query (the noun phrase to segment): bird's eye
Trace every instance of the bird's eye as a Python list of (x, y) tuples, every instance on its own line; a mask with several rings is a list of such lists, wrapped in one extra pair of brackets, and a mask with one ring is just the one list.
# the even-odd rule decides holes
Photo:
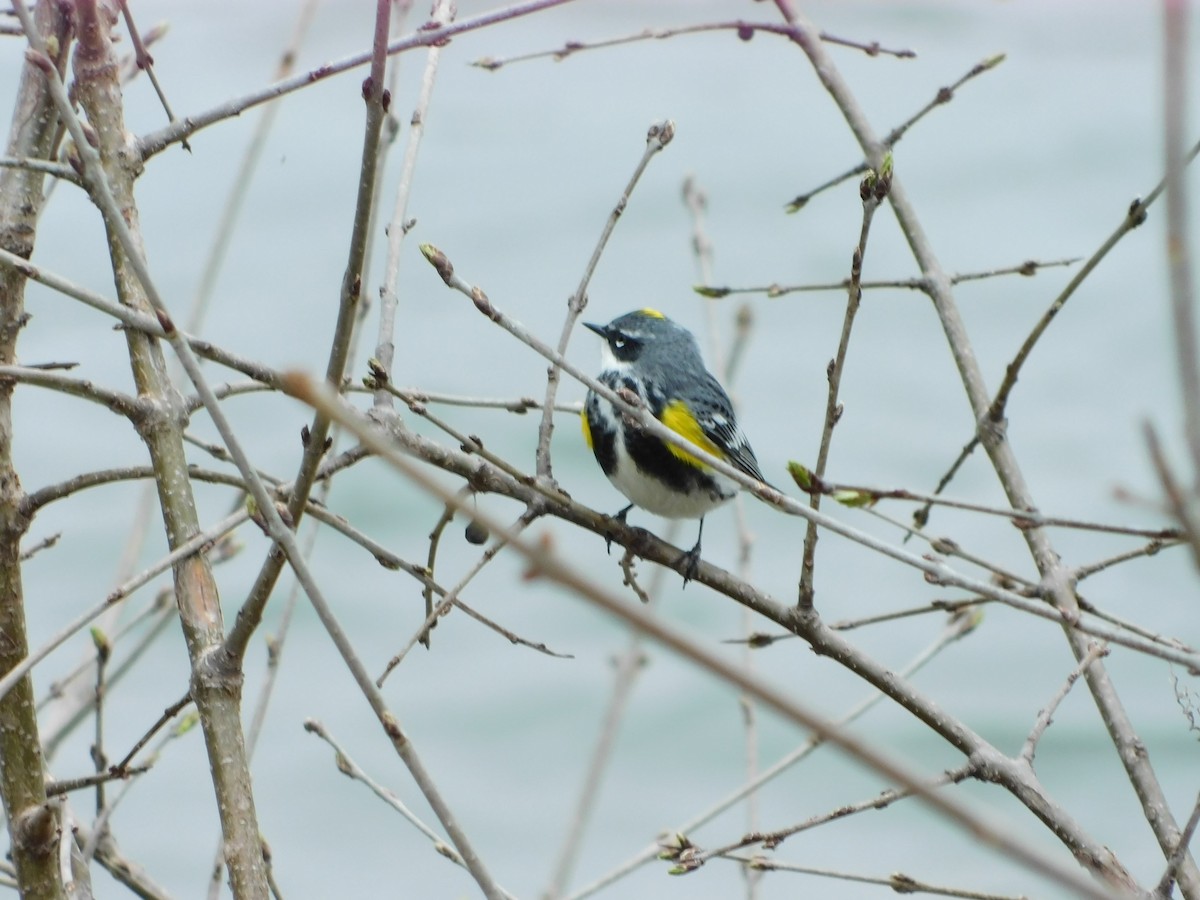
[(612, 345), (615, 351), (624, 349), (627, 344), (625, 337), (616, 337), (612, 339)]

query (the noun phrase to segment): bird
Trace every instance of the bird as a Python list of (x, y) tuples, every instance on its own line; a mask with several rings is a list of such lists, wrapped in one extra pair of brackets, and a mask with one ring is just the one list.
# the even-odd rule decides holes
[[(765, 482), (752, 447), (737, 423), (730, 398), (718, 380), (706, 369), (698, 343), (692, 333), (654, 308), (643, 308), (620, 316), (605, 325), (582, 323), (602, 338), (602, 369), (596, 380), (651, 412), (654, 418), (691, 443), (760, 482)], [(584, 440), (611, 483), (631, 502), (614, 516), (623, 523), (633, 506), (670, 519), (700, 519), (697, 541), (678, 561), (685, 585), (697, 575), (705, 514), (736, 496), (740, 486), (687, 451), (644, 430), (608, 400), (589, 389), (581, 415)]]

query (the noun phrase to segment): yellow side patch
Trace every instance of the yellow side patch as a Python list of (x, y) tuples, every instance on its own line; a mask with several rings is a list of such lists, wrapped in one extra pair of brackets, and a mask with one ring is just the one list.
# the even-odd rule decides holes
[(666, 319), (665, 315), (656, 309), (646, 307), (648, 308), (642, 308), (639, 312), (643, 315), (651, 318), (660, 319)]
[(581, 411), (581, 419), (583, 436), (586, 444), (589, 450), (593, 450), (593, 440), (587, 415), (586, 410)]
[[(702, 428), (684, 402), (676, 400), (669, 403), (664, 409), (661, 418), (662, 423), (694, 445), (719, 458), (723, 458), (722, 452), (704, 433)], [(669, 451), (680, 460), (701, 469), (709, 468), (695, 456), (671, 444), (667, 444)]]

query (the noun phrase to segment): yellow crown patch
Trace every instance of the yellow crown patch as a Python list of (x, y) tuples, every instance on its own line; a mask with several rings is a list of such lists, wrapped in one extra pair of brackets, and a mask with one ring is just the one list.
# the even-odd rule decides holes
[(643, 308), (639, 311), (641, 314), (651, 318), (660, 319), (666, 319), (665, 315), (659, 311), (655, 309), (647, 307), (648, 308)]

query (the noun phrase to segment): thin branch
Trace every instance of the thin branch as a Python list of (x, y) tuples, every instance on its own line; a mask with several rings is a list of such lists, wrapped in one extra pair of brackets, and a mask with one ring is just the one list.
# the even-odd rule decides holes
[(799, 865), (758, 856), (750, 857), (731, 855), (728, 858), (749, 868), (766, 872), (789, 872), (890, 888), (895, 893), (906, 895), (911, 894), (929, 894), (966, 900), (1029, 900), (1023, 895), (998, 894), (932, 884), (918, 880), (901, 872), (897, 872), (885, 877), (875, 877), (821, 868)]
[(9, 381), (41, 387), (99, 404), (137, 424), (145, 417), (148, 411), (147, 405), (133, 396), (98, 386), (90, 381), (71, 378), (56, 372), (25, 366), (0, 365), (0, 382)]
[[(685, 35), (718, 31), (734, 31), (741, 41), (750, 41), (757, 32), (787, 36), (791, 30), (785, 24), (736, 21), (707, 23), (673, 28), (649, 28), (635, 34), (591, 42), (569, 41), (557, 50), (539, 51), (504, 58), (484, 57), (473, 61), (470, 65), (490, 71), (495, 71), (512, 64), (548, 58), (557, 62), (562, 61), (577, 53), (654, 40), (663, 40)], [(822, 40), (860, 50), (871, 56), (888, 55), (903, 59), (917, 57), (914, 52), (906, 49), (894, 50), (881, 47), (878, 42), (862, 43), (822, 33)]]
[(134, 744), (122, 759), (111, 769), (117, 773), (124, 773), (130, 770), (130, 766), (134, 758), (150, 741), (163, 728), (193, 702), (190, 694), (185, 694), (181, 699), (167, 707), (154, 723)]
[(38, 553), (44, 550), (54, 547), (62, 536), (62, 532), (56, 532), (22, 549), (20, 560), (23, 563), (31, 559)]
[(1200, 522), (1195, 505), (1191, 503), (1185, 488), (1177, 480), (1167, 460), (1156, 430), (1147, 421), (1143, 426), (1143, 434), (1151, 460), (1167, 498), (1167, 505), (1180, 525), (1182, 533), (1191, 552), (1194, 564), (1200, 568)]
[[(135, 52), (135, 59), (138, 70), (145, 72), (149, 79), (169, 121), (174, 123), (176, 119), (155, 72), (152, 56), (148, 51), (136, 26), (129, 8), (128, 0), (118, 0)], [(191, 149), (185, 138), (181, 143), (182, 148), (190, 152)]]
[[(910, 128), (935, 109), (950, 102), (959, 88), (976, 77), (994, 68), (1005, 60), (1005, 56), (1000, 54), (985, 59), (975, 65), (949, 87), (940, 87), (933, 99), (904, 122), (895, 128), (879, 142), (880, 153), (893, 149)], [(858, 176), (877, 166), (878, 161), (866, 161), (833, 178), (804, 194), (798, 195), (785, 205), (787, 213), (795, 213), (804, 208), (813, 197), (843, 182)], [(807, 40), (807, 36), (794, 31), (789, 36), (800, 44)]]
[(69, 165), (42, 159), (0, 156), (0, 168), (18, 168), (50, 175), (60, 180), (67, 181), (77, 186), (81, 186), (81, 180), (78, 174)]
[[(183, 140), (205, 127), (238, 115), (253, 107), (307, 87), (313, 83), (371, 62), (375, 54), (371, 51), (357, 54), (280, 81), (239, 98), (228, 101), (208, 110), (190, 115), (162, 129), (143, 136), (138, 142), (138, 149), (144, 161), (176, 142)], [(408, 36), (390, 42), (385, 49), (388, 56), (418, 48), (446, 44), (452, 37), (565, 4), (572, 0), (530, 0), (437, 28), (423, 28)]]
[(1076, 567), (1074, 571), (1074, 576), (1077, 582), (1082, 581), (1113, 566), (1135, 559), (1156, 555), (1160, 550), (1177, 545), (1180, 541), (1154, 538), (1141, 547), (1113, 555), (1093, 563)]
[[(380, 288), (380, 311), (373, 363), (390, 384), (393, 371), (395, 318), (398, 305), (397, 287), (402, 246), (411, 226), (407, 219), (407, 210), (412, 188), (418, 153), (424, 133), (441, 55), (440, 44), (431, 44), (428, 49), (418, 99), (410, 120), (410, 125), (390, 222), (386, 232), (388, 240), (383, 283)], [(444, 27), (455, 19), (456, 9), (453, 3), (438, 0), (432, 5), (430, 26)], [(374, 398), (376, 405), (383, 406), (388, 396), (386, 391), (377, 387)]]
[[(567, 312), (556, 349), (559, 356), (565, 354), (574, 325), (588, 303), (587, 289), (607, 243), (625, 209), (638, 182), (652, 159), (668, 145), (674, 136), (675, 127), (673, 121), (666, 120), (650, 125), (646, 135), (644, 151), (616, 204), (607, 219), (577, 287), (567, 302)], [(550, 444), (554, 427), (553, 416), (559, 381), (559, 369), (552, 365), (547, 372), (547, 383), (535, 454), (537, 477), (547, 483), (553, 483), (550, 453)]]
[(1171, 896), (1178, 869), (1188, 854), (1188, 848), (1200, 824), (1200, 796), (1198, 796), (1191, 813), (1181, 834), (1178, 845), (1168, 861), (1167, 867), (1155, 891), (1155, 896), (1168, 900)]
[[(858, 241), (852, 255), (847, 304), (836, 354), (827, 367), (828, 392), (823, 426), (815, 470), (812, 475), (818, 482), (824, 478), (834, 429), (844, 410), (839, 400), (839, 392), (853, 325), (862, 297), (862, 292), (859, 286), (872, 221), (876, 210), (887, 195), (892, 179), (892, 163), (889, 155), (885, 157), (880, 170), (867, 174), (860, 186), (862, 217)], [(809, 519), (803, 544), (798, 596), (798, 603), (801, 608), (811, 609), (814, 601), (815, 554), (818, 534), (816, 521)], [(810, 506), (815, 513), (820, 508), (820, 493), (811, 493)]]
[(884, 500), (895, 500), (921, 502), (929, 506), (941, 506), (1010, 519), (1019, 529), (1057, 527), (1093, 532), (1148, 538), (1160, 542), (1177, 541), (1181, 536), (1179, 529), (1174, 527), (1143, 528), (1046, 515), (1034, 510), (1024, 510), (995, 506), (900, 488), (881, 488), (837, 483), (814, 479), (811, 472), (804, 470), (797, 484), (807, 492), (833, 496), (843, 505), (851, 508), (870, 507)]
[[(460, 579), (458, 583), (445, 592), (438, 604), (431, 609), (417, 631), (397, 654), (388, 662), (380, 676), (375, 681), (376, 687), (381, 687), (389, 675), (403, 660), (411, 649), (419, 642), (424, 643), (430, 630), (436, 623), (437, 619), (446, 614), (453, 605), (457, 604), (459, 595), (477, 575), (507, 545), (507, 540), (501, 538), (491, 544)], [(446, 505), (447, 510), (461, 510), (471, 492), (458, 491)], [(531, 523), (532, 517), (526, 512), (520, 516), (511, 528), (513, 533), (520, 533)]]
[[(774, 849), (791, 837), (804, 831), (864, 812), (884, 809), (901, 800), (913, 797), (916, 792), (910, 789), (889, 789), (864, 801), (844, 805), (830, 811), (816, 815), (796, 824), (769, 832), (748, 834), (730, 844), (707, 850), (689, 853), (684, 861), (670, 872), (674, 875), (692, 871), (712, 859), (730, 856), (734, 851), (759, 844), (765, 849)], [(976, 774), (974, 764), (969, 763), (953, 770), (944, 772), (924, 783), (931, 792), (951, 784), (957, 784)]]
[[(430, 634), (440, 617), (433, 615), (434, 604), (433, 595), (434, 579), (436, 575), (436, 562), (442, 536), (447, 526), (452, 522), (457, 507), (451, 504), (447, 504), (438, 520), (434, 525), (428, 536), (429, 540), (425, 567), (430, 579), (424, 587), (423, 594), (425, 605), (426, 627), (417, 640), (428, 649), (430, 645)], [(395, 666), (391, 662), (376, 682), (380, 687), (388, 672)], [(459, 490), (459, 496), (473, 496), (474, 492), (467, 485)], [(400, 658), (395, 658), (394, 662), (398, 664)]]
[[(734, 295), (747, 294), (760, 294), (773, 299), (800, 292), (804, 293), (846, 291), (850, 288), (850, 277), (837, 282), (790, 285), (773, 284), (747, 287), (713, 286), (703, 283), (692, 288), (695, 292), (708, 298), (719, 299)], [(1034, 277), (1041, 269), (1074, 265), (1080, 258), (1066, 258), (1047, 261), (1028, 260), (1017, 265), (949, 275), (951, 284), (956, 284), (1011, 275)], [(859, 281), (860, 290), (901, 289), (924, 291), (928, 288), (927, 279), (919, 277), (905, 279), (869, 280)]]
[[(112, 685), (120, 683), (164, 632), (168, 625), (177, 622), (177, 613), (174, 607), (172, 589), (162, 589), (135, 615), (113, 632), (112, 639), (115, 644), (144, 625), (148, 625), (133, 646), (124, 653), (120, 662), (113, 671), (109, 680)], [(59, 721), (47, 730), (45, 741), (46, 757), (52, 758), (72, 731), (85, 721), (94, 706), (94, 697), (90, 691), (65, 696), (65, 688), (84, 679), (92, 670), (96, 662), (93, 657), (86, 657), (67, 674), (51, 684), (46, 696), (39, 704), (39, 710), (47, 707), (51, 701), (66, 697), (69, 704), (66, 709), (56, 710)]]
[[(455, 848), (447, 843), (412, 811), (396, 794), (373, 779), (354, 761), (333, 737), (322, 723), (311, 718), (304, 721), (304, 729), (327, 743), (335, 751), (335, 763), (339, 772), (355, 781), (360, 782), (419, 831), (431, 844), (437, 853), (462, 868), (468, 868), (467, 864)], [(514, 896), (498, 886), (498, 895), (506, 900), (515, 900)]]
[(1017, 757), (1032, 767), (1034, 763), (1034, 758), (1038, 744), (1052, 722), (1053, 716), (1076, 682), (1096, 660), (1108, 655), (1109, 651), (1107, 644), (1100, 642), (1094, 642), (1084, 657), (1066, 679), (1046, 707), (1039, 711), (1036, 721), (1021, 750)]
[(102, 784), (125, 779), (150, 771), (151, 765), (147, 764), (142, 766), (130, 768), (118, 772), (111, 769), (91, 775), (72, 779), (53, 780), (47, 782), (47, 796), (62, 796), (75, 791), (90, 789)]

